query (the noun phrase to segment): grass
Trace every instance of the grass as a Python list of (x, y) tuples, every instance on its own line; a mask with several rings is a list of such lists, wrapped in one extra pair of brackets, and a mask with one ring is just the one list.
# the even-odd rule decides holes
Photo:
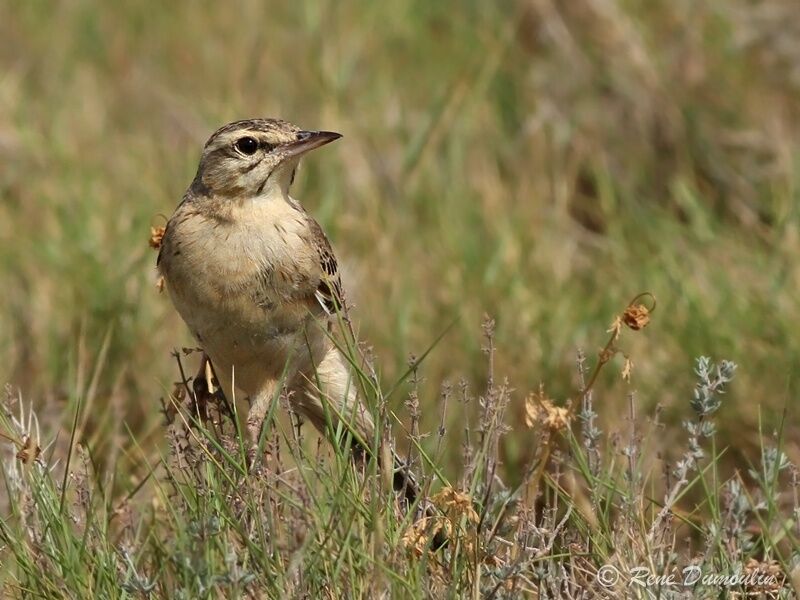
[[(555, 586), (564, 563), (591, 583), (599, 566), (669, 565), (672, 543), (660, 538), (635, 547), (657, 516), (672, 472), (687, 450), (694, 357), (727, 357), (739, 365), (699, 459), (673, 509), (682, 560), (700, 554), (719, 569), (751, 558), (793, 569), (796, 475), (770, 466), (781, 451), (792, 466), (800, 463), (796, 415), (800, 266), (798, 33), (792, 0), (709, 2), (463, 2), (456, 6), (422, 1), (205, 5), (33, 1), (0, 5), (0, 377), (11, 384), (10, 410), (27, 418), (19, 429), (7, 417), (3, 431), (15, 439), (4, 466), (2, 578), (13, 596), (26, 587), (47, 596), (68, 589), (73, 596), (136, 594), (155, 581), (152, 594), (246, 594), (258, 589), (359, 596), (390, 590), (402, 598), (432, 593), (440, 575), (451, 594), (512, 593), (503, 586)], [(313, 435), (298, 444), (286, 419), (275, 425), (283, 453), (263, 478), (236, 474), (246, 467), (234, 451), (212, 447), (189, 470), (180, 468), (157, 401), (170, 396), (176, 376), (171, 350), (191, 345), (188, 334), (164, 296), (157, 293), (148, 231), (170, 213), (194, 173), (200, 145), (216, 126), (234, 118), (269, 115), (344, 133), (344, 139), (307, 160), (293, 191), (329, 232), (343, 268), (359, 339), (367, 344), (379, 384), (370, 401), (401, 418), (391, 426), (405, 449), (409, 430), (443, 477), (430, 485), (469, 494), (482, 521), (462, 523), (481, 544), (440, 557), (414, 556), (398, 544), (411, 525), (385, 506), (392, 504), (376, 473), (362, 477), (336, 452), (317, 461)], [(576, 404), (583, 386), (574, 366), (576, 348), (586, 349), (585, 368), (593, 368), (608, 325), (629, 299), (646, 289), (659, 299), (651, 325), (619, 342), (633, 363), (631, 383), (620, 378), (625, 359), (619, 354), (603, 367), (592, 389), (592, 410)], [(539, 454), (543, 432), (522, 426), (540, 382), (557, 408), (573, 400), (573, 432), (555, 431), (548, 461)], [(491, 448), (477, 444), (486, 409), (477, 399), (501, 389), (505, 405)], [(15, 466), (31, 410), (38, 418), (42, 465)], [(537, 513), (520, 519), (523, 542), (503, 529), (494, 498)], [(491, 370), (477, 334), (485, 313), (494, 318)], [(196, 425), (192, 444), (237, 436)], [(408, 378), (409, 356), (423, 353), (454, 319), (455, 323)], [(477, 483), (492, 467), (509, 488), (484, 490)], [(237, 513), (220, 499), (239, 487), (250, 491)], [(249, 541), (254, 521), (268, 527), (258, 543)], [(275, 510), (256, 499), (281, 492)], [(508, 547), (487, 538), (495, 522)], [(752, 548), (738, 540), (743, 531), (755, 536)], [(500, 556), (491, 569), (476, 556)], [(292, 522), (307, 536), (292, 542)], [(88, 493), (88, 511), (73, 495)], [(330, 515), (349, 515), (332, 529)]]
[[(113, 492), (120, 471), (113, 466), (100, 468), (90, 446), (77, 443), (76, 429), (83, 408), (77, 407), (64, 466), (53, 462), (53, 453), (41, 448), (36, 415), (9, 389), (0, 420), (6, 438), (19, 451), (2, 469), (9, 512), (0, 525), (0, 541), (10, 568), (4, 572), (6, 596), (135, 598), (420, 597), (646, 597), (689, 590), (697, 597), (717, 597), (722, 593), (792, 597), (800, 538), (797, 470), (784, 453), (782, 437), (765, 436), (761, 457), (746, 473), (724, 473), (714, 420), (738, 367), (733, 362), (697, 359), (695, 392), (686, 407), (684, 455), (662, 475), (648, 439), (664, 424), (637, 419), (637, 397), (630, 395), (626, 438), (608, 445), (595, 425), (592, 380), (584, 356), (578, 357), (578, 375), (586, 382), (579, 395), (580, 407), (559, 408), (541, 391), (525, 399), (525, 430), (540, 443), (519, 484), (508, 485), (499, 474), (501, 440), (510, 433), (506, 417), (512, 398), (509, 384), (494, 381), (494, 322), (484, 323), (488, 385), (480, 396), (443, 390), (443, 406), (477, 407), (478, 421), (466, 424), (462, 475), (451, 482), (439, 467), (447, 437), (444, 414), (429, 453), (417, 426), (419, 365), (410, 371), (410, 460), (422, 477), (423, 502), (437, 508), (428, 515), (399, 505), (386, 473), (380, 473), (374, 460), (354, 467), (345, 438), (332, 447), (306, 440), (285, 395), (276, 396), (268, 414), (269, 424), (254, 464), (245, 446), (239, 419), (216, 406), (201, 419), (189, 380), (179, 382), (162, 407), (168, 448), (157, 456), (133, 440), (137, 457), (147, 468), (147, 475), (122, 497)], [(362, 394), (375, 406), (379, 432), (396, 429), (395, 417), (366, 357), (347, 344), (363, 385)], [(371, 441), (371, 455), (384, 456), (390, 439), (385, 435)], [(449, 544), (440, 550), (430, 548), (435, 530), (446, 531)], [(622, 321), (605, 348), (613, 353), (624, 336)], [(282, 408), (292, 416), (288, 423), (275, 419)], [(794, 503), (787, 504), (787, 489), (794, 490)], [(570, 427), (575, 411), (580, 427)]]

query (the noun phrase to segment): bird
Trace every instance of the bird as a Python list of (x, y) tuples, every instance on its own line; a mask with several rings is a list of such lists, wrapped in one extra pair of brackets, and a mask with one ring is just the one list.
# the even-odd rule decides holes
[[(246, 428), (252, 448), (256, 448), (270, 403), (284, 384), (293, 409), (333, 441), (336, 428), (343, 425), (351, 434), (351, 451), (356, 460), (368, 458), (375, 434), (375, 422), (359, 396), (359, 386), (350, 363), (334, 342), (329, 329), (346, 306), (337, 261), (330, 243), (321, 226), (290, 193), (301, 157), (342, 137), (339, 132), (307, 130), (277, 118), (258, 118), (231, 122), (215, 131), (204, 145), (196, 174), (165, 228), (156, 265), (173, 304), (208, 359), (225, 397), (230, 400), (238, 388), (249, 400)], [(416, 500), (420, 489), (409, 467), (392, 451), (393, 486), (410, 507)]]

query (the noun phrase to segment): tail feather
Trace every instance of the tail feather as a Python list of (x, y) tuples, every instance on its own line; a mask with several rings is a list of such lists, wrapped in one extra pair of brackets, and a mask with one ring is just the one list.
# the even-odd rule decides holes
[[(420, 488), (414, 474), (407, 464), (394, 452), (392, 452), (393, 460), (393, 489), (397, 492), (401, 494), (405, 501), (407, 507), (411, 507), (417, 502), (420, 492)], [(431, 545), (434, 550), (438, 550), (447, 544), (447, 538), (442, 528), (437, 528), (434, 533)], [(433, 518), (440, 515), (432, 505), (425, 503), (425, 505), (420, 507), (426, 517)]]
[[(356, 389), (352, 381), (352, 376), (349, 366), (337, 349), (331, 346), (316, 366), (313, 376), (307, 376), (304, 380), (304, 387), (296, 401), (295, 407), (307, 417), (323, 434), (327, 432), (326, 416), (352, 416), (353, 422), (348, 424), (361, 440), (372, 440), (374, 433), (374, 423), (369, 413), (361, 403)], [(420, 487), (413, 472), (397, 454), (392, 451), (392, 481), (394, 490), (402, 496), (406, 509), (417, 506), (420, 493)], [(371, 457), (372, 453), (359, 439), (353, 439), (351, 447), (354, 460), (360, 462)], [(435, 532), (432, 547), (438, 549), (447, 543), (444, 532), (440, 529)], [(426, 503), (421, 509), (427, 517), (433, 517), (437, 514), (434, 508)], [(335, 410), (326, 411), (322, 405), (326, 399)]]

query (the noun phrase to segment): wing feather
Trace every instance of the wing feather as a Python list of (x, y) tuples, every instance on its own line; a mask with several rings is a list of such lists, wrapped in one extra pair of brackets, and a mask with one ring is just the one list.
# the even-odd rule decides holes
[(318, 253), (320, 272), (319, 283), (314, 291), (314, 298), (328, 316), (332, 316), (342, 309), (344, 304), (344, 298), (338, 268), (338, 264), (329, 240), (316, 220), (309, 216), (308, 219), (312, 245)]

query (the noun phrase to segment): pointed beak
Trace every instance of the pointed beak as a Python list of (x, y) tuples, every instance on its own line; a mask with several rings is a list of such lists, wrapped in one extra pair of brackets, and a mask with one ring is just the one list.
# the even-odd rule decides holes
[(325, 131), (302, 131), (297, 134), (296, 140), (283, 145), (283, 153), (286, 158), (291, 157), (300, 156), (312, 150), (332, 142), (342, 137), (340, 133)]

